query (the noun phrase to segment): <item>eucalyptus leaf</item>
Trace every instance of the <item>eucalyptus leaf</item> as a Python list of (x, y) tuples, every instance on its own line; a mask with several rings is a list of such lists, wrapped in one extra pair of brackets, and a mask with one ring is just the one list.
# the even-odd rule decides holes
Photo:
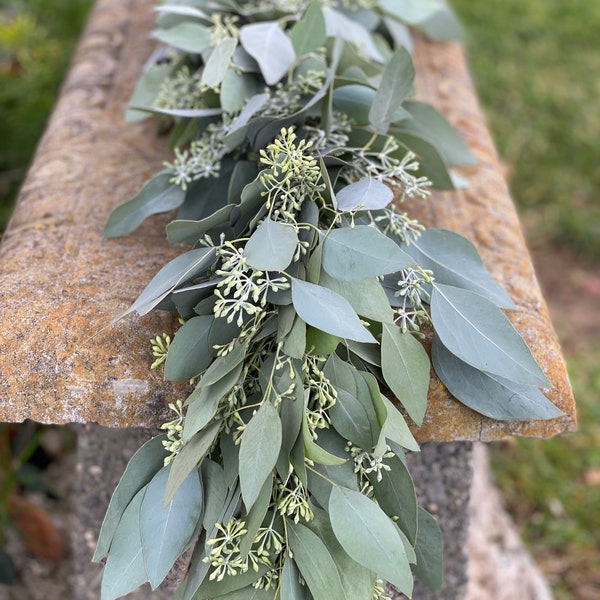
[(168, 29), (162, 29), (155, 32), (154, 37), (159, 40), (174, 47), (184, 51), (197, 54), (201, 54), (209, 48), (211, 43), (211, 33), (209, 28), (194, 22), (183, 22)]
[(111, 214), (105, 226), (104, 235), (109, 238), (125, 235), (133, 231), (149, 216), (170, 211), (182, 205), (185, 199), (185, 191), (178, 185), (171, 183), (172, 173), (163, 171), (148, 181), (139, 193), (132, 199), (116, 208)]
[(235, 370), (244, 359), (249, 345), (240, 342), (236, 342), (228, 353), (216, 359), (207, 370), (201, 380), (201, 386), (210, 386), (216, 383), (230, 373)]
[(252, 74), (242, 73), (238, 73), (234, 68), (229, 68), (226, 72), (222, 80), (219, 94), (221, 107), (225, 113), (236, 113), (242, 110), (247, 103), (256, 93), (258, 86), (256, 78)]
[(144, 72), (137, 84), (133, 94), (130, 99), (125, 118), (126, 122), (135, 122), (145, 119), (149, 116), (147, 112), (134, 109), (133, 106), (138, 106), (149, 107), (153, 105), (160, 90), (160, 87), (165, 78), (169, 76), (173, 68), (171, 64), (153, 64)]
[(444, 0), (404, 0), (401, 4), (395, 0), (379, 0), (379, 6), (384, 12), (405, 22), (411, 25), (417, 25), (429, 19), (444, 8), (445, 4)]
[(287, 527), (289, 544), (296, 564), (311, 593), (314, 600), (346, 600), (341, 580), (335, 562), (326, 546), (320, 538), (306, 526), (288, 520)]
[(299, 316), (307, 323), (327, 333), (344, 338), (370, 343), (376, 343), (375, 339), (363, 325), (349, 303), (336, 293), (324, 287), (297, 279), (292, 278), (292, 301)]
[(433, 516), (419, 506), (418, 511), (418, 528), (415, 549), (417, 560), (416, 565), (412, 566), (413, 573), (432, 590), (439, 591), (443, 584), (443, 537), (439, 525)]
[(326, 38), (326, 33), (325, 20), (319, 2), (313, 1), (308, 7), (302, 18), (297, 21), (292, 28), (289, 33), (293, 46), (297, 56), (301, 56), (315, 51), (325, 44)]
[(209, 532), (218, 521), (220, 515), (224, 505), (228, 490), (224, 474), (222, 467), (215, 462), (209, 459), (202, 460), (201, 471), (204, 499), (203, 527)]
[(381, 347), (382, 369), (386, 383), (406, 410), (411, 418), (419, 425), (422, 423), (427, 407), (427, 399), (430, 377), (430, 364), (428, 356), (420, 342), (415, 339), (410, 333), (404, 333), (395, 325), (383, 324), (383, 331)]
[(409, 450), (419, 452), (419, 446), (407, 425), (403, 416), (395, 406), (388, 399), (384, 398), (384, 402), (387, 409), (387, 419), (382, 427), (381, 436), (385, 439), (390, 440)]
[(341, 388), (337, 393), (337, 399), (335, 404), (331, 408), (329, 412), (333, 427), (347, 439), (360, 448), (369, 449), (374, 445), (374, 441), (372, 437), (370, 420), (366, 410), (362, 403), (353, 396)]
[(229, 592), (223, 595), (219, 595), (215, 600), (275, 600), (275, 590), (273, 589), (265, 590), (267, 589), (257, 589), (252, 585), (245, 588)]
[(230, 61), (237, 44), (237, 40), (229, 37), (222, 40), (213, 50), (205, 65), (201, 80), (204, 85), (215, 88), (220, 85), (223, 81), (229, 68)]
[(304, 445), (304, 452), (307, 458), (316, 463), (330, 466), (341, 465), (347, 462), (347, 458), (343, 458), (326, 450), (315, 442), (308, 427), (306, 416), (306, 412), (304, 412), (302, 420), (302, 434)]
[(216, 261), (216, 252), (214, 248), (198, 248), (178, 256), (162, 268), (153, 278), (130, 308), (122, 314), (121, 318), (136, 310), (142, 316), (151, 310), (179, 285), (206, 271)]
[(177, 220), (173, 221), (167, 225), (166, 230), (169, 241), (173, 243), (182, 242), (196, 242), (201, 238), (209, 231), (214, 228), (227, 223), (234, 207), (231, 205), (227, 205), (216, 210), (210, 215), (200, 220)]
[(439, 229), (426, 229), (406, 250), (422, 268), (433, 270), (436, 282), (469, 290), (483, 296), (502, 308), (514, 308), (514, 304), (506, 292), (493, 278), (485, 268), (477, 250), (471, 242), (462, 236), (451, 231)]
[(401, 105), (408, 95), (412, 94), (415, 72), (410, 55), (406, 49), (401, 47), (397, 49), (386, 66), (382, 75), (381, 81), (372, 103), (369, 114), (369, 119), (375, 130), (383, 133), (387, 131), (389, 124), (393, 119), (393, 114)]
[(182, 483), (172, 501), (165, 507), (163, 502), (171, 465), (160, 470), (148, 485), (145, 491), (141, 505), (139, 519), (144, 561), (151, 586), (154, 590), (162, 582), (178, 557), (184, 550), (195, 531), (196, 525), (201, 518), (203, 506), (203, 493), (198, 471), (194, 468)]
[(435, 371), (449, 391), (462, 403), (479, 413), (496, 420), (505, 421), (543, 420), (557, 418), (564, 414), (534, 386), (518, 384), (500, 376), (478, 370), (459, 359), (442, 345), (438, 337), (435, 336), (432, 351), (432, 358)]
[(272, 21), (268, 22), (253, 23), (245, 25), (240, 29), (240, 42), (247, 53), (255, 59), (259, 66), (266, 83), (274, 86), (288, 71), (296, 59), (296, 55), (292, 42), (278, 23)]
[(374, 89), (365, 85), (355, 84), (341, 86), (336, 88), (333, 93), (333, 105), (353, 119), (357, 125), (367, 125), (369, 122), (369, 113), (376, 93)]
[(403, 542), (392, 522), (379, 506), (360, 492), (340, 487), (334, 487), (331, 492), (329, 504), (329, 512), (332, 528), (341, 545), (351, 558), (365, 567), (378, 573), (381, 577), (394, 585), (403, 593), (410, 597), (413, 589), (413, 579)]
[(210, 365), (213, 355), (208, 342), (208, 333), (215, 317), (206, 315), (194, 317), (186, 322), (176, 333), (170, 346), (165, 364), (165, 379), (171, 381), (184, 381), (198, 375)]
[(246, 509), (250, 510), (259, 495), (265, 481), (275, 466), (281, 446), (282, 440), (281, 422), (277, 411), (270, 402), (264, 402), (245, 428), (240, 445), (239, 458), (240, 483), (242, 495)]
[(524, 385), (549, 386), (550, 384), (533, 357), (528, 347), (499, 308), (483, 297), (470, 291), (442, 284), (435, 284), (431, 298), (431, 316), (436, 332), (444, 346), (456, 356), (473, 367)]
[(210, 17), (199, 9), (193, 6), (182, 6), (169, 4), (171, 5), (157, 6), (153, 9), (162, 14), (171, 14), (194, 17), (204, 21), (210, 24)]
[(373, 178), (368, 177), (351, 184), (343, 188), (336, 194), (338, 210), (342, 212), (350, 212), (358, 210), (377, 210), (385, 208), (393, 200), (394, 195), (391, 189), (386, 185)]
[(294, 560), (288, 555), (282, 568), (280, 594), (281, 600), (309, 600), (308, 592), (308, 588), (300, 583), (298, 569)]
[(149, 483), (157, 472), (162, 468), (166, 454), (163, 443), (166, 438), (165, 433), (148, 440), (131, 458), (112, 496), (102, 524), (94, 555), (92, 560), (97, 563), (108, 554), (114, 536), (123, 514), (127, 507), (140, 490)]
[(140, 529), (140, 509), (146, 489), (144, 486), (134, 497), (125, 510), (116, 530), (110, 552), (104, 568), (101, 589), (101, 600), (114, 600), (132, 591), (147, 581), (148, 577), (144, 561)]
[(250, 551), (259, 529), (263, 523), (270, 504), (273, 488), (273, 475), (266, 478), (259, 494), (251, 509), (246, 513), (245, 520), (247, 532), (241, 540), (239, 547), (240, 555), (244, 560)]
[(298, 237), (294, 227), (266, 218), (254, 232), (246, 244), (244, 252), (248, 265), (257, 270), (270, 271), (284, 271), (291, 263), (298, 244)]
[(307, 343), (306, 338), (307, 330), (305, 322), (300, 318), (296, 316), (291, 330), (285, 338), (282, 350), (288, 356), (299, 359), (303, 357)]

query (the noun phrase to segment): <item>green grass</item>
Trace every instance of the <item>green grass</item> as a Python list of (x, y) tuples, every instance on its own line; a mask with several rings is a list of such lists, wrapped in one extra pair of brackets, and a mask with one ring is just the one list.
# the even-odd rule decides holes
[(91, 0), (0, 0), (0, 232), (4, 228), (12, 207), (13, 202), (53, 105), (61, 82), (69, 65), (70, 59), (90, 5)]
[(594, 257), (600, 257), (600, 114), (597, 108), (600, 91), (600, 40), (594, 23), (600, 23), (600, 3), (596, 0), (504, 0), (500, 2), (475, 2), (471, 0), (451, 0), (466, 27), (470, 65), (501, 156), (510, 169), (513, 196), (530, 221), (532, 217), (541, 227), (550, 228), (553, 237), (572, 248)]

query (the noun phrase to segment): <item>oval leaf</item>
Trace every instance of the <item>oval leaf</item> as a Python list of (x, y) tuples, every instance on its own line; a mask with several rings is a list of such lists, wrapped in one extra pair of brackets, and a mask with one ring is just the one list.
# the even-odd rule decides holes
[(431, 299), (431, 315), (435, 330), (444, 346), (452, 353), (463, 361), (480, 370), (495, 374), (525, 385), (550, 386), (549, 381), (543, 373), (523, 340), (500, 309), (488, 300), (475, 293), (450, 286), (435, 283)]
[(326, 33), (325, 20), (319, 2), (316, 1), (311, 3), (302, 18), (296, 22), (290, 31), (290, 37), (297, 56), (301, 56), (317, 50), (326, 43)]
[(360, 492), (340, 487), (332, 487), (329, 504), (329, 511), (332, 528), (341, 545), (351, 558), (367, 568), (372, 570), (410, 597), (412, 593), (413, 581), (410, 567), (402, 539), (391, 520), (380, 507)]
[(275, 466), (281, 446), (282, 438), (281, 422), (277, 411), (270, 402), (264, 402), (245, 428), (240, 445), (239, 462), (240, 486), (246, 509), (250, 510), (257, 498), (265, 481)]
[(410, 333), (404, 333), (395, 325), (383, 324), (381, 351), (382, 369), (386, 383), (414, 421), (419, 425), (422, 423), (427, 407), (427, 399), (430, 377), (430, 362), (426, 352), (420, 342), (415, 339)]
[(369, 331), (363, 325), (350, 304), (340, 296), (327, 288), (297, 279), (292, 278), (292, 302), (300, 318), (310, 325), (327, 333), (343, 338), (370, 343), (376, 343), (375, 339)]
[(240, 30), (240, 41), (243, 47), (250, 56), (255, 59), (260, 68), (266, 83), (274, 86), (288, 71), (294, 63), (296, 56), (291, 40), (277, 22), (263, 22), (244, 25)]
[(211, 37), (210, 29), (197, 23), (189, 22), (182, 22), (168, 29), (162, 29), (157, 31), (154, 35), (157, 39), (176, 48), (192, 53), (200, 54), (210, 47)]
[(436, 337), (433, 344), (432, 357), (434, 368), (440, 379), (448, 389), (459, 401), (479, 413), (497, 420), (508, 421), (543, 420), (560, 417), (564, 414), (535, 387), (517, 384), (499, 376), (486, 373), (471, 366), (456, 357)]
[(230, 60), (237, 45), (237, 40), (233, 38), (225, 38), (214, 48), (207, 61), (202, 76), (202, 83), (210, 87), (215, 88), (219, 86), (223, 80), (229, 68)]
[(385, 208), (393, 199), (394, 195), (391, 189), (386, 185), (373, 178), (364, 178), (343, 188), (336, 193), (337, 205), (338, 210), (342, 212), (349, 212), (357, 210), (377, 210)]
[(166, 507), (162, 506), (171, 465), (158, 472), (146, 489), (140, 509), (140, 527), (144, 560), (151, 586), (154, 590), (164, 579), (176, 560), (186, 547), (201, 516), (203, 505), (202, 488), (197, 469), (193, 469), (181, 486), (172, 501)]
[(412, 568), (415, 575), (432, 590), (437, 591), (441, 589), (443, 582), (443, 539), (441, 530), (435, 518), (419, 506), (418, 513), (418, 530), (415, 548), (417, 563)]
[(298, 237), (294, 228), (266, 218), (254, 232), (246, 244), (244, 252), (248, 265), (255, 269), (266, 271), (284, 271), (291, 263), (298, 244)]

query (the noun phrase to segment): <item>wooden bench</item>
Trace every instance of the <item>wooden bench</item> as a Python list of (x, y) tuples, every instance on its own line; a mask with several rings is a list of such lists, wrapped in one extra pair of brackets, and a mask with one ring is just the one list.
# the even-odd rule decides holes
[[(109, 240), (102, 238), (103, 225), (112, 209), (136, 193), (169, 154), (166, 144), (156, 133), (156, 121), (125, 125), (124, 108), (142, 67), (155, 44), (147, 37), (153, 23), (153, 0), (98, 0), (0, 247), (0, 321), (4, 324), (0, 371), (0, 420), (15, 422), (30, 419), (44, 423), (95, 424), (109, 428), (155, 428), (167, 418), (167, 403), (183, 396), (185, 386), (163, 382), (159, 372), (150, 372), (149, 338), (175, 327), (171, 315), (155, 313), (142, 318), (130, 317), (112, 326), (113, 319), (126, 309), (149, 280), (178, 250), (167, 243), (163, 230), (169, 216), (153, 217), (132, 236)], [(427, 225), (452, 229), (467, 236), (477, 245), (487, 267), (511, 295), (518, 309), (509, 315), (552, 382), (548, 396), (566, 415), (551, 421), (511, 424), (489, 420), (457, 403), (434, 376), (431, 382), (430, 404), (423, 426), (414, 433), (421, 442), (455, 442), (438, 446), (434, 444), (414, 461), (425, 460), (424, 480), (417, 483), (427, 504), (442, 502), (450, 489), (452, 498), (437, 510), (445, 530), (457, 528), (448, 538), (448, 554), (457, 553), (463, 566), (470, 478), (466, 477), (472, 445), (462, 442), (498, 440), (512, 434), (545, 437), (573, 430), (576, 424), (574, 400), (559, 347), (485, 121), (478, 106), (461, 46), (454, 43), (435, 43), (418, 38), (415, 55), (418, 95), (437, 106), (459, 131), (478, 159), (477, 166), (459, 171), (470, 185), (454, 192), (436, 193), (430, 201), (412, 204), (411, 214)], [(111, 483), (121, 472), (113, 466), (97, 481), (82, 469), (82, 487), (107, 502)], [(84, 444), (83, 464), (101, 462), (98, 445), (110, 448), (115, 431), (102, 441)], [(437, 467), (446, 460), (457, 466), (454, 476)], [(86, 435), (96, 435), (100, 429), (88, 424)], [(447, 588), (444, 598), (463, 597)], [(464, 569), (455, 586), (464, 587)], [(124, 445), (129, 434), (120, 431)]]

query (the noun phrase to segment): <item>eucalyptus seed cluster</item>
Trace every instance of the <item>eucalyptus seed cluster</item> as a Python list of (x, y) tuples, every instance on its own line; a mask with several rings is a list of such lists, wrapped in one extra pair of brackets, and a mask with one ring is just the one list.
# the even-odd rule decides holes
[(337, 400), (337, 391), (325, 375), (321, 368), (322, 359), (318, 357), (310, 355), (305, 355), (302, 369), (303, 369), (305, 388), (308, 396), (307, 411), (307, 425), (312, 436), (315, 441), (318, 437), (317, 430), (329, 428), (331, 421), (328, 411), (334, 406)]
[(161, 425), (161, 429), (166, 431), (167, 439), (162, 442), (164, 448), (170, 454), (164, 458), (164, 466), (170, 464), (183, 447), (183, 441), (182, 436), (184, 419), (183, 404), (180, 399), (175, 403), (169, 403), (169, 408), (176, 413), (176, 418)]
[(173, 74), (163, 80), (160, 85), (158, 93), (154, 101), (153, 106), (160, 109), (174, 110), (189, 109), (199, 109), (205, 107), (204, 95), (208, 89), (206, 85), (202, 83), (202, 73), (199, 71), (192, 73), (188, 65), (183, 65), (176, 70)]
[(171, 338), (166, 332), (161, 335), (158, 335), (150, 340), (152, 354), (155, 358), (155, 359), (150, 368), (155, 369), (166, 361), (171, 342)]
[(403, 333), (409, 332), (419, 334), (422, 328), (431, 325), (430, 315), (423, 305), (430, 300), (430, 295), (426, 287), (432, 284), (434, 280), (432, 271), (417, 266), (408, 268), (400, 272), (401, 277), (397, 282), (398, 290), (393, 294), (397, 297), (402, 299), (402, 306), (395, 309), (395, 321)]

